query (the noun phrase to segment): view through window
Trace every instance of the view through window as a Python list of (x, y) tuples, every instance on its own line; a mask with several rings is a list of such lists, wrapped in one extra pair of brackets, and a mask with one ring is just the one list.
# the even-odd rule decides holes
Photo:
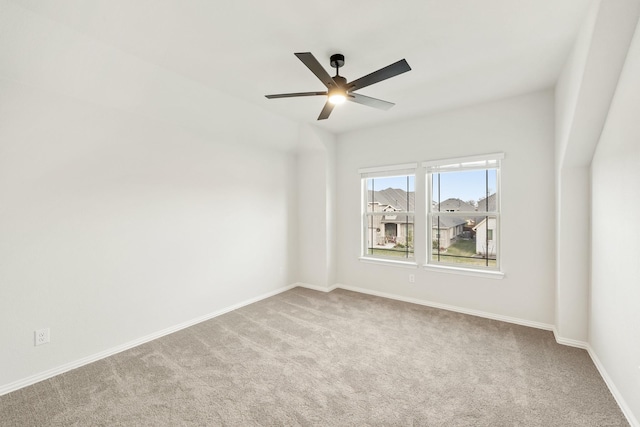
[(431, 204), (428, 208), (429, 238), (430, 244), (428, 260), (428, 264), (451, 264), (457, 266), (482, 267), (496, 270), (498, 266), (498, 244), (499, 228), (498, 159), (447, 164), (433, 165), (427, 166), (428, 178), (430, 185)]
[(363, 180), (366, 197), (365, 221), (366, 225), (365, 234), (365, 255), (377, 257), (406, 258), (414, 258), (414, 228), (415, 194), (415, 175), (410, 173), (405, 175), (370, 177)]
[[(500, 163), (503, 153), (453, 159), (437, 160), (422, 163), (421, 175), (416, 175), (418, 163), (360, 169), (362, 187), (362, 257), (367, 259), (405, 261), (411, 264), (416, 264), (414, 249), (416, 222), (420, 231), (418, 238), (420, 261), (432, 266), (445, 266), (469, 269), (500, 270)], [(416, 176), (418, 176), (418, 191), (426, 196), (417, 208), (420, 216), (416, 217)]]

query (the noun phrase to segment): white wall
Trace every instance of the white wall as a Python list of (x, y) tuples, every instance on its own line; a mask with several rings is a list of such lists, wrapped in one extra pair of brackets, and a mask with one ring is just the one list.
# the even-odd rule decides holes
[[(339, 137), (337, 145), (338, 200), (340, 220), (338, 224), (338, 282), (350, 286), (505, 316), (547, 324), (553, 323), (554, 279), (554, 140), (553, 95), (549, 90), (528, 95), (476, 106), (393, 125), (345, 134)], [(360, 185), (359, 168), (488, 153), (505, 152), (502, 174), (502, 260), (505, 278), (501, 280), (440, 273), (421, 269), (416, 270), (364, 263), (358, 260), (360, 252)], [(424, 230), (416, 229), (416, 244), (424, 243)], [(408, 273), (416, 273), (416, 284), (408, 284)], [(424, 203), (424, 195), (417, 190), (417, 206)], [(426, 256), (416, 246), (416, 257), (420, 262)], [(417, 189), (421, 178), (417, 177)]]
[[(592, 275), (590, 316), (590, 345), (627, 405), (627, 415), (636, 425), (640, 425), (640, 372), (640, 255), (638, 219), (640, 215), (640, 199), (637, 192), (640, 187), (640, 122), (637, 115), (640, 110), (640, 27), (639, 23), (620, 78), (607, 120), (592, 163)], [(611, 233), (612, 227), (623, 232)]]
[(588, 165), (579, 167), (562, 167), (557, 173), (556, 248), (557, 252), (556, 265), (555, 328), (556, 338), (561, 342), (573, 345), (584, 346), (588, 339), (589, 270), (591, 241), (590, 222), (590, 173)]
[(556, 189), (555, 240), (556, 262), (556, 287), (554, 325), (557, 338), (583, 343), (587, 341), (588, 313), (588, 268), (590, 243), (589, 180), (589, 170), (586, 164), (569, 168), (564, 163), (565, 155), (570, 140), (576, 141), (575, 137), (571, 139), (577, 105), (581, 94), (584, 72), (592, 44), (592, 40), (601, 1), (595, 0), (591, 5), (579, 33), (574, 46), (555, 87), (556, 142), (555, 163)]
[(577, 38), (574, 48), (563, 69), (556, 86), (556, 258), (556, 304), (555, 323), (556, 335), (559, 341), (583, 346), (588, 340), (589, 265), (590, 231), (590, 163), (603, 127), (640, 11), (640, 0), (599, 1), (594, 0)]
[(591, 43), (600, 5), (600, 0), (593, 0), (587, 13), (570, 54), (566, 61), (555, 87), (556, 143), (556, 153), (555, 157), (557, 170), (560, 169), (568, 145), (576, 107), (580, 94), (584, 72), (591, 47)]
[(335, 282), (335, 223), (336, 219), (335, 208), (335, 136), (314, 126), (301, 125), (297, 156), (298, 220), (299, 227), (298, 236), (298, 258), (297, 273), (298, 281), (305, 284), (319, 287), (326, 289)]
[[(297, 144), (299, 127), (286, 119), (144, 61), (7, 2), (0, 2), (0, 344), (0, 392), (22, 381), (175, 326), (280, 289), (296, 281), (297, 237), (296, 157), (289, 151)], [(51, 327), (51, 344), (33, 347), (33, 331), (45, 327)]]
[[(640, 328), (636, 301), (640, 300), (637, 284), (638, 271), (637, 264), (638, 252), (634, 242), (635, 220), (639, 207), (635, 195), (640, 180), (637, 173), (639, 162), (637, 112), (639, 108), (638, 53), (638, 17), (640, 13), (640, 0), (603, 1), (594, 0), (590, 12), (556, 86), (556, 134), (557, 258), (556, 331), (559, 342), (586, 345), (621, 407), (633, 425), (638, 425), (640, 386)], [(617, 230), (629, 230), (629, 234), (611, 233), (612, 227)], [(610, 209), (611, 205), (621, 207), (622, 199), (624, 209)], [(635, 32), (634, 46), (628, 50)]]
[[(0, 142), (0, 261), (0, 326), (0, 386), (22, 379), (278, 289), (295, 281), (291, 268), (296, 264), (295, 156), (284, 152), (207, 140), (169, 125), (0, 80)], [(51, 344), (34, 348), (33, 330), (44, 327), (51, 327)]]

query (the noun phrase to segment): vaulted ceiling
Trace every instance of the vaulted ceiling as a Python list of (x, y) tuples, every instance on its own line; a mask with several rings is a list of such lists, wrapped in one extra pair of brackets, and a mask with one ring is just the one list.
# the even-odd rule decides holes
[[(397, 103), (390, 111), (381, 111), (353, 103), (337, 106), (330, 119), (316, 124), (331, 132), (339, 133), (542, 89), (553, 86), (566, 59), (589, 4), (589, 0), (432, 0), (376, 1), (366, 0), (308, 2), (297, 0), (214, 0), (50, 0), (2, 0), (44, 20), (60, 24), (79, 37), (93, 40), (125, 55), (134, 57), (175, 77), (176, 91), (185, 79), (237, 98), (297, 122), (314, 123), (324, 103), (323, 97), (266, 100), (264, 94), (324, 90), (322, 84), (292, 53), (311, 51), (332, 75), (328, 57), (335, 52), (345, 54), (346, 62), (340, 73), (352, 80), (403, 58), (411, 65), (412, 71), (363, 89), (359, 93)], [(208, 110), (216, 111), (209, 98), (197, 106), (202, 120), (206, 120)], [(107, 79), (113, 63), (100, 65)], [(0, 74), (11, 59), (0, 57)], [(128, 72), (125, 65), (115, 71), (120, 76)], [(165, 78), (162, 85), (172, 85), (172, 78)], [(19, 55), (18, 49), (2, 55)]]

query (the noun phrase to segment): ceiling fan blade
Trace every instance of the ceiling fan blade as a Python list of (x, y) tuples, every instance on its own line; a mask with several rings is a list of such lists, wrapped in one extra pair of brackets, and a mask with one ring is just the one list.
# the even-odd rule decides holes
[(330, 103), (332, 102), (327, 101), (324, 106), (317, 120), (323, 120), (328, 118), (332, 111), (335, 105), (336, 104)]
[(284, 98), (295, 97), (312, 96), (327, 95), (327, 92), (304, 92), (302, 93), (291, 93), (283, 94), (265, 95), (265, 97), (269, 99)]
[(327, 88), (337, 87), (337, 85), (333, 79), (322, 66), (313, 55), (309, 52), (304, 52), (302, 53), (295, 53), (296, 56), (316, 75)]
[(354, 91), (379, 82), (403, 73), (412, 70), (405, 59), (399, 61), (353, 81), (348, 84), (348, 91)]
[(371, 107), (383, 110), (388, 110), (396, 104), (389, 102), (355, 93), (351, 93), (347, 96), (347, 100), (354, 102)]

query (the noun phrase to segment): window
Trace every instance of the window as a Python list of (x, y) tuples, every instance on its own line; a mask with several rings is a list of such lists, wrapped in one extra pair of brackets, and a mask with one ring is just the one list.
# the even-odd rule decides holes
[(415, 179), (415, 171), (418, 164), (411, 164), (391, 167), (361, 169), (363, 202), (362, 211), (362, 257), (376, 259), (405, 260), (414, 260)]
[(446, 265), (458, 267), (497, 270), (499, 266), (499, 244), (498, 237), (500, 236), (499, 183), (500, 161), (502, 154), (427, 162), (423, 164), (427, 173), (427, 201), (427, 236), (428, 246), (427, 265)]

